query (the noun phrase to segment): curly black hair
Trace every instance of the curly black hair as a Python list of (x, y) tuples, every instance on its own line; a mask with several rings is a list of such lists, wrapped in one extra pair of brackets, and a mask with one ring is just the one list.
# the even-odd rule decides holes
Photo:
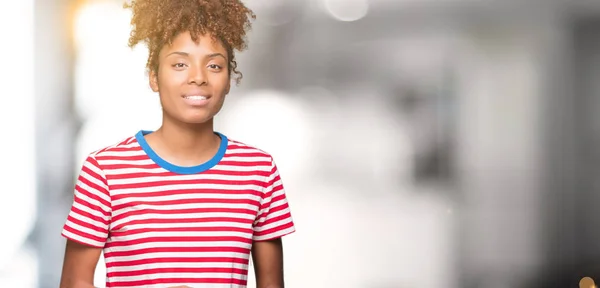
[(221, 41), (227, 51), (229, 59), (228, 71), (237, 75), (235, 79), (238, 84), (243, 76), (237, 69), (234, 50), (242, 51), (247, 48), (246, 34), (251, 29), (251, 21), (256, 18), (255, 14), (239, 0), (131, 0), (129, 4), (125, 2), (124, 7), (132, 10), (133, 15), (131, 21), (132, 28), (128, 45), (132, 48), (141, 42), (145, 43), (149, 50), (147, 70), (157, 72), (159, 66), (158, 55), (163, 46), (170, 44), (177, 35), (183, 32), (190, 32), (193, 40), (197, 41), (198, 35), (205, 34), (210, 35), (213, 39)]

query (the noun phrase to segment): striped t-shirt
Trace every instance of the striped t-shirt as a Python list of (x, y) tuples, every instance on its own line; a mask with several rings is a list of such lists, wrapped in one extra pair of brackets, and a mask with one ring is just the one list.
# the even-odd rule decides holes
[(107, 274), (106, 287), (166, 287), (178, 285), (186, 285), (192, 287), (246, 287), (250, 252), (253, 241), (263, 241), (278, 238), (295, 231), (280, 175), (272, 157), (265, 152), (236, 141), (228, 140), (224, 134), (215, 133), (221, 137), (220, 149), (211, 160), (199, 166), (189, 167), (176, 166), (162, 159), (153, 151), (144, 138), (148, 131), (141, 131), (135, 135), (117, 144), (92, 153), (85, 160), (75, 187), (74, 201), (62, 232), (63, 237), (91, 246), (103, 248)]

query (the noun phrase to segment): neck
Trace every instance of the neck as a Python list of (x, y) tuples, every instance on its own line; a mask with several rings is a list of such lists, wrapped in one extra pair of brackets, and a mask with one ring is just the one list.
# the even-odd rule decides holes
[(220, 143), (220, 138), (214, 132), (212, 119), (204, 123), (198, 124), (192, 124), (182, 123), (178, 121), (174, 121), (165, 116), (162, 123), (161, 127), (153, 133), (156, 138), (159, 150), (163, 150), (163, 153), (170, 156), (171, 160), (178, 163), (183, 166), (192, 166), (201, 164), (211, 159), (217, 153)]

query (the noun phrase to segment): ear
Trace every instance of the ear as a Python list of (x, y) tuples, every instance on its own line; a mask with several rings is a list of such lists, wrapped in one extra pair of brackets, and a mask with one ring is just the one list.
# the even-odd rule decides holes
[(157, 92), (159, 91), (158, 78), (158, 73), (153, 69), (152, 69), (149, 74), (149, 84), (153, 92)]
[(225, 95), (228, 95), (230, 91), (231, 85), (231, 81), (229, 81), (228, 80), (227, 85), (225, 89)]

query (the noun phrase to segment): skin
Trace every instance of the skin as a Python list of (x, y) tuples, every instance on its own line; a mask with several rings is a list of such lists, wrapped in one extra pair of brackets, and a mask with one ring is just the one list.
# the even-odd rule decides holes
[(93, 288), (93, 282), (95, 269), (102, 251), (101, 248), (92, 247), (68, 240), (66, 246), (65, 255), (63, 263), (61, 282), (60, 283), (60, 288)]
[(281, 238), (278, 239), (267, 241), (254, 242), (252, 248), (252, 258), (257, 284), (256, 288), (284, 288), (283, 254), (283, 247)]
[[(159, 156), (174, 165), (183, 166), (193, 166), (202, 164), (209, 160), (216, 154), (221, 140), (213, 131), (213, 118), (219, 112), (230, 89), (230, 75), (228, 71), (228, 55), (222, 43), (215, 41), (208, 35), (201, 35), (195, 43), (188, 32), (177, 35), (171, 44), (162, 48), (159, 54), (159, 67), (157, 71), (151, 71), (149, 79), (151, 90), (158, 92), (163, 110), (163, 121), (161, 127), (155, 132), (145, 136), (148, 143)], [(60, 288), (84, 288), (93, 287), (94, 272), (103, 248), (91, 247), (68, 240), (65, 253)], [(257, 283), (257, 288), (283, 288), (283, 252), (281, 239), (253, 243), (252, 256)], [(200, 106), (191, 106), (183, 100), (183, 95), (202, 95), (210, 97), (206, 105)]]

